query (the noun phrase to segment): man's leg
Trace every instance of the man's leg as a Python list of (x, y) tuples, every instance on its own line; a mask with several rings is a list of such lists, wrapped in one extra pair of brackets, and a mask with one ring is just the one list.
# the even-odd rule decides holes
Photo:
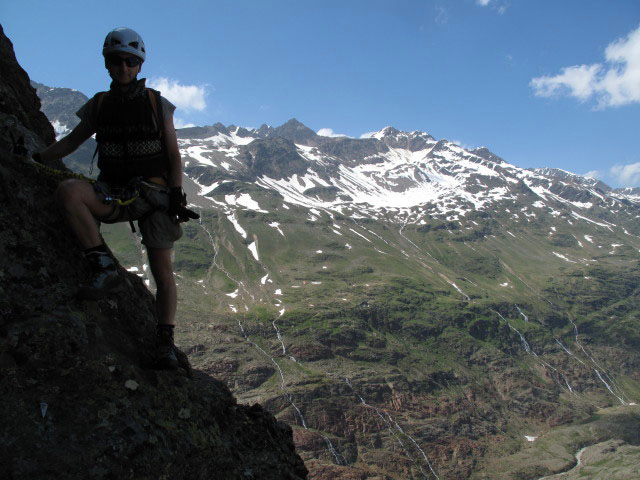
[(148, 248), (148, 254), (150, 267), (157, 287), (156, 298), (156, 309), (158, 324), (163, 325), (175, 325), (175, 317), (177, 305), (177, 296), (175, 280), (173, 275), (172, 260), (171, 256), (172, 252), (172, 248)]
[(77, 179), (69, 179), (60, 183), (56, 191), (56, 199), (62, 208), (65, 216), (77, 238), (85, 249), (93, 248), (102, 244), (98, 225), (94, 219), (107, 217), (113, 212), (113, 206), (104, 204), (94, 190), (93, 186), (86, 181)]
[(110, 292), (118, 290), (121, 286), (122, 280), (118, 274), (115, 260), (110, 254), (100, 235), (98, 223), (95, 218), (105, 218), (112, 214), (114, 209), (114, 205), (104, 204), (89, 182), (76, 179), (69, 179), (60, 183), (56, 191), (56, 200), (63, 209), (63, 213), (77, 238), (84, 248), (84, 256), (91, 266), (93, 272), (92, 277), (86, 284), (79, 287), (77, 294), (78, 298), (85, 299), (98, 299)]
[(148, 248), (149, 264), (157, 287), (156, 298), (156, 310), (158, 323), (157, 332), (158, 350), (156, 364), (158, 368), (172, 369), (177, 367), (178, 363), (174, 348), (174, 337), (175, 317), (177, 305), (177, 294), (171, 259), (172, 248)]

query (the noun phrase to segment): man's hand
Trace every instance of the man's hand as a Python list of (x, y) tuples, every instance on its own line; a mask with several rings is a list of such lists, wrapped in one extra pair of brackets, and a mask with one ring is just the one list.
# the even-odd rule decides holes
[(182, 187), (171, 187), (169, 193), (169, 205), (168, 214), (172, 216), (177, 216), (179, 222), (186, 222), (192, 219), (198, 219), (201, 217), (195, 212), (186, 208), (187, 203), (186, 199), (186, 195)]

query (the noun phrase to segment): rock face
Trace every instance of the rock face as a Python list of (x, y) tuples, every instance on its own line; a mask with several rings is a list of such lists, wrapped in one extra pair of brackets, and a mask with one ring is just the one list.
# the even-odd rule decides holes
[(303, 463), (295, 452), (291, 429), (257, 405), (240, 407), (222, 382), (186, 367), (175, 372), (161, 372), (148, 368), (154, 347), (154, 300), (139, 278), (123, 272), (130, 287), (116, 296), (97, 301), (75, 300), (76, 283), (89, 273), (81, 259), (80, 247), (73, 240), (52, 200), (57, 181), (44, 175), (13, 148), (12, 138), (24, 138), (26, 148), (36, 149), (53, 140), (53, 130), (38, 112), (39, 102), (26, 74), (15, 62), (10, 43), (2, 33), (0, 37), (2, 72), (2, 143), (0, 153), (0, 220), (4, 223), (0, 235), (0, 418), (0, 477), (8, 479), (160, 479), (302, 479), (308, 475)]
[[(55, 138), (54, 131), (47, 118), (40, 110), (40, 101), (37, 96), (35, 90), (30, 84), (28, 75), (17, 62), (11, 41), (5, 35), (0, 24), (0, 69), (2, 73), (0, 77), (0, 146), (3, 150), (12, 151), (19, 149), (20, 145), (29, 147), (41, 141), (48, 145), (53, 142)], [(24, 143), (18, 143), (22, 137)]]

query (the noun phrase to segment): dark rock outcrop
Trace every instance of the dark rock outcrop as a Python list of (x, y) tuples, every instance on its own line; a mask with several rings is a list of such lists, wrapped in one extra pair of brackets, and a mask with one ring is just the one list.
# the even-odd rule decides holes
[[(129, 286), (126, 291), (99, 301), (76, 301), (75, 286), (88, 272), (81, 260), (81, 250), (72, 238), (52, 200), (56, 184), (3, 140), (23, 135), (36, 147), (52, 141), (54, 129), (37, 112), (39, 103), (24, 71), (8, 61), (14, 57), (7, 38), (0, 34), (2, 49), (2, 98), (3, 142), (0, 147), (0, 222), (0, 334), (0, 477), (8, 479), (249, 479), (306, 479), (307, 471), (294, 449), (291, 429), (258, 406), (239, 406), (227, 388), (220, 382), (199, 371), (160, 372), (149, 368), (154, 348), (154, 299), (138, 278), (123, 271)], [(13, 124), (3, 122), (9, 118), (15, 119)]]
[[(5, 35), (0, 24), (0, 76), (0, 146), (3, 150), (19, 153), (24, 153), (23, 148), (34, 150), (38, 147), (52, 143), (55, 139), (54, 130), (44, 114), (40, 110), (40, 102), (26, 72), (17, 62), (11, 41)], [(63, 165), (58, 161), (57, 166)]]

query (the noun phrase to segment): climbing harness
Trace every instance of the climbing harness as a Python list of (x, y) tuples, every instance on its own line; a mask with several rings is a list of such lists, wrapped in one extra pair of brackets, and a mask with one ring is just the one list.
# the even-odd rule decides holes
[[(86, 181), (96, 187), (97, 180), (75, 172), (55, 169), (38, 162), (32, 158), (25, 156), (25, 158), (29, 164), (33, 165), (43, 173), (51, 177), (56, 178), (61, 180), (73, 178)], [(110, 203), (114, 202), (121, 206), (126, 206), (132, 204), (136, 199), (140, 197), (140, 192), (136, 187), (135, 194), (131, 196), (122, 197), (122, 198), (105, 194), (104, 199), (105, 203)]]
[[(114, 205), (114, 212), (119, 211), (118, 216), (124, 215), (123, 207), (126, 208), (132, 204), (139, 198), (141, 198), (141, 194), (139, 186), (141, 179), (137, 178), (128, 185), (120, 190), (118, 195), (114, 195), (105, 191), (97, 180), (75, 172), (58, 170), (47, 166), (39, 162), (32, 158), (24, 156), (28, 163), (34, 166), (44, 174), (57, 179), (61, 180), (73, 178), (85, 181), (93, 185), (95, 191), (103, 197), (103, 203), (107, 205)], [(137, 232), (131, 219), (129, 223), (133, 233)]]

